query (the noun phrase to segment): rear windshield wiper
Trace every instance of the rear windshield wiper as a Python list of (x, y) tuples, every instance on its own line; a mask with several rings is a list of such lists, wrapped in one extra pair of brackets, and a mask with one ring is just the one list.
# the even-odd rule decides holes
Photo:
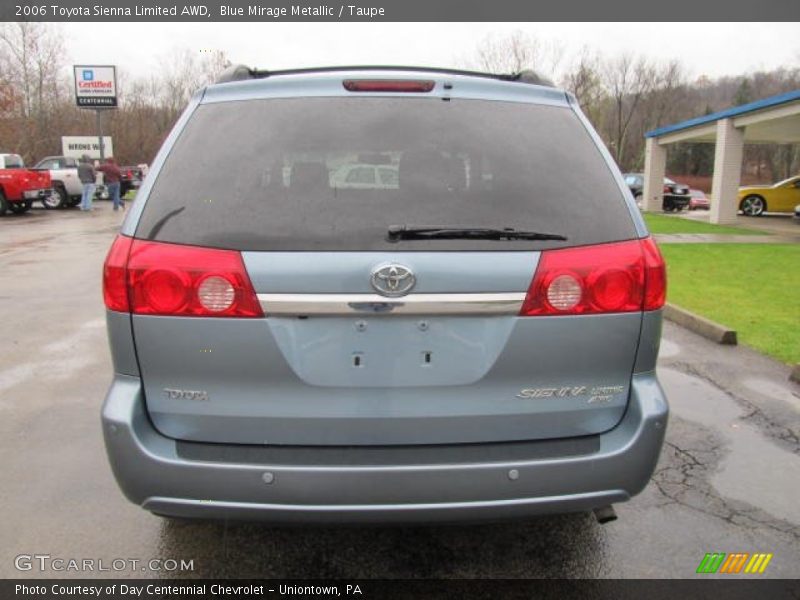
[(496, 229), (490, 228), (456, 228), (434, 227), (412, 227), (405, 225), (389, 225), (387, 239), (391, 242), (396, 242), (402, 240), (447, 239), (503, 240), (551, 240), (566, 241), (567, 237), (557, 234), (518, 230), (511, 228)]

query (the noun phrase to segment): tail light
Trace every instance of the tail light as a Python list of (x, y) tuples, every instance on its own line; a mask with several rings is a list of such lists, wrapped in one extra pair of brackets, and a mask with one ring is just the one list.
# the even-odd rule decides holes
[(237, 251), (177, 245), (139, 240), (119, 236), (111, 247), (104, 268), (104, 297), (106, 305), (110, 310), (148, 315), (222, 317), (263, 317), (263, 313), (243, 263), (241, 254)]
[(133, 241), (130, 237), (117, 236), (112, 245), (104, 264), (103, 277), (103, 289), (105, 306), (110, 310), (127, 313), (130, 309), (126, 279), (126, 267), (130, 250)]
[(544, 251), (520, 312), (520, 316), (596, 314), (655, 310), (664, 305), (666, 290), (666, 283), (664, 263), (656, 245), (651, 238), (593, 246)]
[(391, 80), (349, 79), (343, 81), (343, 85), (346, 90), (353, 92), (430, 92), (435, 87), (435, 82), (431, 80)]
[(644, 310), (657, 310), (664, 306), (666, 299), (667, 282), (666, 279), (666, 267), (662, 256), (655, 242), (652, 238), (645, 238), (641, 243), (644, 255), (645, 265), (645, 287)]
[(670, 187), (668, 185), (664, 185), (663, 188), (663, 193), (670, 193), (671, 191)]

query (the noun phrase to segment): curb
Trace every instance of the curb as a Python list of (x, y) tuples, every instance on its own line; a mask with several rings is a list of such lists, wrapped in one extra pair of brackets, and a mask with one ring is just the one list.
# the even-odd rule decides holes
[(796, 382), (796, 383), (800, 383), (800, 363), (797, 363), (793, 368), (789, 377), (790, 380)]
[[(736, 331), (731, 329), (670, 303), (667, 303), (664, 308), (663, 316), (667, 319), (719, 344), (728, 345), (737, 345), (737, 335)], [(795, 369), (800, 379), (800, 367)]]

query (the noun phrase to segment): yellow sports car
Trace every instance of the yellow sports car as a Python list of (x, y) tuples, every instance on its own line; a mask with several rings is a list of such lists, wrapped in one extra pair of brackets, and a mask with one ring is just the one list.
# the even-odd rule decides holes
[(795, 176), (769, 186), (757, 186), (741, 187), (738, 192), (739, 208), (745, 216), (759, 216), (766, 212), (783, 212), (792, 213), (795, 207), (800, 201), (800, 176)]

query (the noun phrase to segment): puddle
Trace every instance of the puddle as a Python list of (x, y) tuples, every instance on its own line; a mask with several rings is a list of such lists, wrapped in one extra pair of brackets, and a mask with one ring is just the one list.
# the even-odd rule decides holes
[(710, 483), (722, 496), (748, 503), (776, 517), (800, 524), (800, 502), (796, 501), (800, 493), (800, 458), (774, 445), (755, 428), (741, 420), (744, 411), (729, 396), (701, 379), (667, 368), (660, 368), (659, 377), (666, 391), (673, 414), (681, 418), (699, 423), (720, 433), (725, 439), (726, 447), (717, 472), (712, 476)]
[[(45, 372), (48, 379), (64, 379), (74, 376), (75, 372), (91, 363), (92, 354), (87, 350), (97, 344), (98, 336), (102, 334), (102, 329), (105, 324), (105, 319), (96, 319), (86, 322), (77, 330), (45, 346), (42, 351), (13, 367), (0, 371), (0, 391), (6, 391), (31, 379), (42, 376)], [(4, 408), (5, 404), (0, 401), (0, 408)]]

